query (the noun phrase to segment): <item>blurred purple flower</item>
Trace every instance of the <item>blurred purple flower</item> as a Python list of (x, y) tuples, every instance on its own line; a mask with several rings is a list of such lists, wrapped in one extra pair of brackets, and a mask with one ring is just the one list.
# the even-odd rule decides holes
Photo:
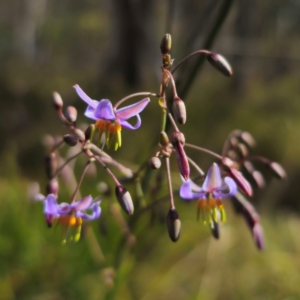
[[(55, 218), (57, 219), (57, 223), (61, 225), (66, 228), (66, 234), (69, 227), (75, 228), (76, 232), (74, 236), (74, 240), (78, 240), (80, 238), (80, 234), (82, 222), (82, 220), (86, 220), (90, 221), (99, 218), (101, 213), (100, 201), (93, 202), (93, 198), (91, 196), (87, 196), (80, 200), (71, 204), (67, 203), (63, 203), (57, 204), (57, 200), (54, 194), (48, 194), (44, 201), (44, 212), (48, 226), (51, 227), (52, 224)], [(91, 211), (91, 213), (86, 213), (87, 210)]]
[[(115, 146), (115, 150), (121, 146), (121, 131), (122, 127), (127, 129), (132, 130), (138, 129), (141, 125), (141, 119), (139, 113), (142, 112), (147, 105), (151, 100), (147, 98), (128, 106), (118, 109), (114, 109), (110, 100), (106, 99), (103, 99), (100, 101), (93, 100), (88, 96), (85, 93), (80, 87), (79, 85), (73, 85), (79, 97), (88, 104), (88, 106), (85, 112), (85, 116), (91, 119), (96, 121), (95, 127), (100, 130), (100, 137), (104, 131), (106, 134), (106, 143), (109, 148), (113, 136), (116, 136)], [(127, 120), (133, 117), (137, 117), (137, 122), (135, 125), (131, 125)]]
[(237, 186), (234, 180), (229, 177), (225, 177), (223, 182), (221, 175), (219, 166), (214, 162), (210, 169), (209, 169), (202, 187), (195, 184), (192, 180), (188, 180), (183, 183), (180, 189), (180, 197), (187, 200), (199, 199), (197, 204), (198, 210), (202, 211), (205, 223), (207, 222), (212, 223), (212, 221), (217, 222), (226, 220), (225, 213), (221, 199), (230, 197), (234, 195), (237, 191)]

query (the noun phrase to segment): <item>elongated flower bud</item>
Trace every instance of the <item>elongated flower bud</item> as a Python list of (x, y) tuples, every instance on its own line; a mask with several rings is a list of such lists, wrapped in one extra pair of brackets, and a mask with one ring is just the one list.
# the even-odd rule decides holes
[(118, 186), (116, 186), (116, 195), (117, 199), (120, 204), (122, 208), (128, 215), (132, 215), (134, 211), (134, 207), (131, 196), (127, 189), (124, 187), (120, 185)]
[(161, 166), (161, 160), (157, 157), (152, 157), (149, 162), (150, 167), (153, 169), (159, 169)]
[(174, 207), (174, 209), (170, 209), (167, 216), (167, 223), (168, 231), (170, 238), (173, 242), (175, 242), (179, 239), (181, 227), (181, 222), (177, 211)]
[(285, 170), (283, 168), (279, 163), (275, 162), (268, 162), (267, 164), (266, 162), (266, 167), (270, 170), (275, 177), (279, 179), (285, 179), (287, 175), (286, 174)]
[(186, 109), (185, 104), (182, 99), (178, 98), (180, 97), (175, 97), (173, 103), (172, 107), (173, 113), (176, 119), (179, 124), (185, 124), (186, 122)]
[(255, 139), (253, 137), (249, 132), (244, 131), (240, 133), (239, 138), (250, 147), (254, 147), (256, 143)]
[(175, 132), (172, 134), (171, 141), (172, 144), (175, 149), (178, 166), (180, 173), (186, 181), (188, 179), (190, 174), (190, 170), (188, 160), (186, 154), (184, 150), (185, 137), (184, 137), (183, 133), (179, 132)]
[(63, 138), (65, 143), (68, 145), (72, 147), (76, 145), (78, 141), (78, 138), (75, 136), (70, 134), (66, 134)]
[(68, 106), (66, 110), (65, 115), (66, 119), (71, 123), (72, 123), (76, 122), (77, 118), (77, 110), (76, 108), (72, 106)]
[(234, 164), (232, 160), (226, 157), (223, 157), (221, 161), (222, 164), (225, 170), (229, 175), (231, 177), (234, 179), (238, 186), (246, 195), (251, 196), (252, 196), (253, 193), (252, 188), (250, 184), (245, 178), (241, 172), (234, 168)]
[(56, 156), (54, 152), (51, 152), (50, 154), (46, 156), (45, 160), (46, 174), (49, 179), (52, 179), (55, 174), (57, 170), (57, 161)]
[(167, 54), (171, 49), (172, 44), (171, 35), (169, 34), (165, 34), (161, 41), (160, 48), (162, 54)]
[(212, 66), (214, 67), (224, 75), (229, 77), (233, 75), (231, 67), (227, 61), (222, 55), (215, 53), (211, 52), (211, 53), (207, 55), (207, 59)]
[(63, 106), (63, 101), (59, 93), (57, 92), (53, 92), (53, 104), (55, 109), (57, 110), (61, 110)]

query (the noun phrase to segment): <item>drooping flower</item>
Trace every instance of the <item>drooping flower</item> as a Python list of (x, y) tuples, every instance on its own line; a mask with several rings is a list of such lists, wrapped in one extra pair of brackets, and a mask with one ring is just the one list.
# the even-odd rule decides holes
[(225, 212), (222, 201), (222, 199), (230, 197), (234, 195), (237, 191), (237, 186), (234, 180), (229, 177), (225, 177), (223, 182), (221, 175), (219, 166), (214, 162), (208, 171), (202, 187), (196, 185), (193, 181), (189, 179), (183, 183), (180, 189), (180, 197), (186, 200), (198, 199), (197, 206), (198, 212), (202, 212), (204, 223), (210, 223), (213, 227), (213, 224), (226, 219)]
[[(46, 217), (47, 225), (51, 226), (55, 218), (58, 224), (62, 225), (65, 230), (65, 235), (69, 234), (68, 233), (69, 229), (73, 229), (75, 233), (71, 235), (71, 239), (78, 241), (80, 237), (81, 227), (83, 220), (91, 221), (100, 217), (101, 211), (100, 205), (100, 201), (94, 202), (92, 196), (87, 196), (80, 200), (71, 204), (67, 203), (63, 203), (57, 204), (57, 200), (54, 194), (48, 194), (44, 201), (44, 213)], [(91, 214), (86, 213), (87, 209), (91, 211)]]
[[(141, 119), (139, 113), (144, 110), (144, 109), (150, 101), (149, 97), (142, 100), (133, 104), (119, 109), (115, 109), (112, 105), (111, 101), (107, 99), (103, 99), (100, 101), (93, 100), (88, 96), (85, 93), (79, 86), (80, 85), (75, 85), (74, 87), (79, 97), (88, 104), (88, 106), (85, 112), (85, 116), (91, 119), (96, 121), (95, 126), (99, 131), (99, 140), (104, 132), (106, 135), (106, 143), (107, 147), (110, 147), (113, 137), (115, 138), (115, 151), (121, 146), (121, 132), (122, 128), (133, 130), (138, 129), (141, 125)], [(133, 117), (137, 117), (137, 121), (135, 125), (131, 125), (127, 120)]]

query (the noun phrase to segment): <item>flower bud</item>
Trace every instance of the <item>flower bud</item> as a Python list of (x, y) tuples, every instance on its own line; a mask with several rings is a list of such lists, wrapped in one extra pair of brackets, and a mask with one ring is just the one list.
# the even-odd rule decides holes
[(207, 55), (207, 59), (212, 66), (214, 67), (224, 75), (229, 77), (233, 75), (231, 67), (225, 58), (221, 55), (216, 53), (211, 52)]
[(94, 135), (95, 130), (95, 126), (96, 125), (92, 124), (88, 126), (85, 132), (85, 138), (86, 142), (88, 140), (92, 140)]
[(55, 179), (53, 179), (49, 181), (46, 187), (46, 192), (47, 196), (49, 194), (54, 194), (57, 198), (59, 187), (58, 181)]
[(57, 161), (56, 156), (54, 152), (51, 152), (50, 154), (46, 156), (45, 160), (46, 174), (49, 179), (52, 179), (54, 176), (57, 170)]
[(266, 162), (266, 167), (270, 170), (275, 177), (279, 179), (285, 179), (287, 175), (285, 171), (281, 165), (279, 163), (275, 162), (268, 162), (267, 164)]
[(210, 228), (211, 226), (211, 232), (213, 236), (215, 239), (219, 239), (220, 237), (220, 232), (219, 223), (217, 222), (213, 219), (212, 220)]
[(232, 160), (227, 157), (223, 157), (221, 161), (222, 165), (223, 166), (225, 171), (229, 174), (230, 177), (234, 179), (238, 186), (246, 195), (251, 196), (252, 196), (253, 193), (252, 188), (250, 184), (245, 178), (241, 172), (234, 168), (234, 164)]
[(259, 250), (263, 250), (265, 246), (263, 231), (263, 230), (260, 224), (258, 223), (256, 223), (253, 228), (252, 232), (254, 241), (256, 245)]
[(249, 132), (244, 131), (240, 133), (239, 138), (250, 147), (254, 147), (256, 143), (255, 139), (253, 137)]
[(169, 140), (168, 136), (166, 132), (162, 131), (160, 134), (160, 136), (159, 143), (163, 146), (165, 147), (166, 146), (169, 144)]
[(176, 151), (176, 155), (178, 166), (180, 173), (186, 181), (189, 178), (190, 170), (187, 156), (186, 155), (184, 149), (185, 138), (182, 132), (175, 132), (172, 134), (171, 141), (171, 142)]
[(174, 209), (170, 209), (167, 216), (167, 225), (168, 231), (170, 238), (173, 242), (175, 242), (179, 239), (181, 227), (181, 222), (177, 211), (174, 207)]
[(72, 147), (76, 145), (78, 141), (78, 138), (76, 136), (69, 134), (65, 134), (63, 138), (65, 143), (70, 146)]
[(55, 109), (57, 110), (61, 110), (63, 106), (63, 101), (59, 93), (57, 92), (53, 92), (53, 104)]
[(256, 184), (259, 188), (263, 188), (265, 185), (265, 181), (263, 175), (258, 171), (256, 170), (251, 174)]
[(165, 34), (161, 41), (160, 48), (162, 54), (167, 54), (171, 49), (172, 44), (171, 35), (169, 34)]
[(76, 108), (72, 106), (68, 106), (66, 110), (65, 115), (66, 119), (71, 123), (72, 123), (76, 122), (77, 116), (77, 110)]
[(176, 119), (179, 124), (185, 124), (186, 122), (186, 109), (184, 101), (178, 97), (175, 97), (173, 103), (172, 107), (173, 113)]
[(161, 161), (157, 156), (156, 158), (155, 156), (151, 158), (149, 162), (150, 167), (153, 169), (159, 169), (161, 166)]
[(124, 187), (120, 185), (118, 186), (116, 186), (116, 195), (117, 199), (120, 204), (122, 208), (128, 215), (132, 215), (134, 211), (134, 207), (131, 196), (127, 189)]

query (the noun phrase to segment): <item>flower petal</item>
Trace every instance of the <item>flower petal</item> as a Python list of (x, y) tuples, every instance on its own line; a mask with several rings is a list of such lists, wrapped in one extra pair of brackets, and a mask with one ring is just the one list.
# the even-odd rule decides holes
[(141, 125), (141, 119), (139, 115), (139, 114), (136, 115), (137, 119), (137, 123), (135, 125), (131, 125), (130, 123), (125, 120), (121, 119), (119, 119), (119, 121), (122, 127), (130, 130), (134, 130), (138, 129)]
[(88, 196), (87, 196), (82, 199), (81, 200), (70, 205), (72, 209), (74, 209), (76, 211), (83, 211), (89, 208), (90, 208), (91, 204), (93, 200), (92, 196), (90, 195)]
[(107, 99), (102, 99), (98, 104), (95, 110), (95, 112), (94, 116), (98, 119), (108, 120), (112, 121), (116, 120), (116, 118), (112, 105), (111, 101)]
[(207, 192), (212, 192), (216, 189), (221, 187), (222, 185), (222, 180), (219, 166), (215, 163), (214, 162), (208, 171), (204, 182), (202, 186), (202, 189)]
[(57, 213), (57, 203), (56, 198), (54, 194), (48, 194), (46, 198), (44, 204), (44, 213), (47, 215), (56, 215)]
[(101, 209), (99, 205), (100, 203), (101, 202), (96, 202), (91, 206), (92, 212), (92, 214), (87, 214), (80, 212), (81, 211), (76, 212), (76, 216), (79, 217), (80, 217), (85, 220), (89, 220), (90, 221), (99, 218), (101, 213)]
[(202, 191), (204, 190), (200, 190), (197, 192), (193, 192), (192, 190), (192, 186), (195, 186), (195, 183), (194, 183), (189, 179), (183, 183), (180, 189), (180, 197), (186, 200), (189, 200), (203, 198), (205, 199), (206, 197), (206, 192)]
[(133, 104), (116, 110), (115, 113), (117, 117), (117, 118), (121, 119), (126, 120), (138, 114), (142, 111), (143, 111), (150, 101), (150, 99), (148, 98), (146, 98), (142, 100)]
[(60, 203), (57, 207), (57, 213), (60, 215), (67, 215), (70, 211), (71, 213), (71, 207), (69, 203), (62, 202), (64, 203)]
[(84, 101), (90, 106), (94, 108), (94, 110), (97, 106), (98, 102), (99, 101), (93, 100), (88, 96), (87, 95), (80, 87), (78, 84), (77, 84), (73, 86), (75, 89), (79, 97)]
[(88, 106), (84, 114), (85, 116), (96, 121), (99, 119), (95, 117), (95, 110), (92, 106)]
[(233, 196), (237, 193), (237, 189), (238, 189), (237, 185), (233, 179), (229, 177), (225, 177), (224, 180), (228, 188), (228, 193), (223, 193), (221, 190), (223, 189), (218, 189), (214, 191), (213, 192), (215, 198), (228, 198)]

